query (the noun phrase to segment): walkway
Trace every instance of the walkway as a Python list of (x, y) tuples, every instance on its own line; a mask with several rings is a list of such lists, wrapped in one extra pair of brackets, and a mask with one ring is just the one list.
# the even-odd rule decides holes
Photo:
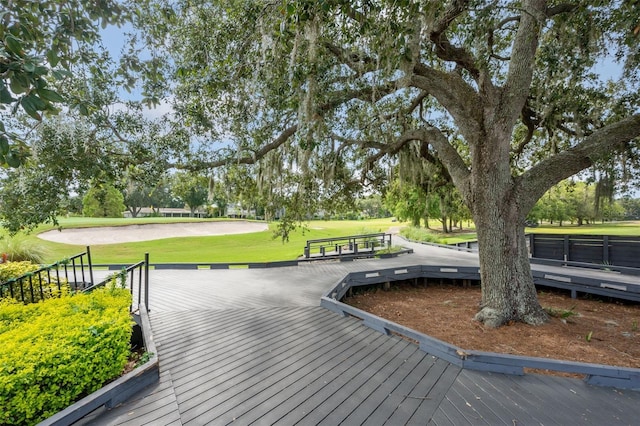
[(490, 424), (520, 425), (527, 424), (635, 424), (640, 415), (640, 392), (627, 391), (589, 386), (579, 380), (537, 375), (513, 376), (463, 370), (418, 350), (415, 345), (393, 336), (385, 336), (369, 329), (353, 318), (344, 318), (318, 307), (320, 296), (349, 272), (419, 264), (477, 266), (477, 255), (415, 244), (415, 254), (384, 260), (362, 260), (351, 262), (312, 263), (295, 267), (268, 269), (152, 271), (150, 296), (151, 322), (160, 361), (161, 381), (124, 406), (98, 413), (84, 422), (99, 425), (126, 424), (130, 425), (279, 424), (286, 425), (435, 424), (439, 425)]

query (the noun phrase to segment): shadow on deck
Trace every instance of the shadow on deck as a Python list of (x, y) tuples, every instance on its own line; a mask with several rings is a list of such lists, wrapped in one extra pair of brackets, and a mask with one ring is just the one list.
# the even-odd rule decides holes
[[(591, 386), (579, 380), (537, 375), (517, 376), (465, 370), (420, 350), (417, 345), (393, 335), (383, 335), (367, 327), (355, 318), (342, 317), (318, 306), (320, 296), (349, 272), (370, 270), (416, 262), (416, 257), (394, 259), (310, 264), (286, 269), (249, 270), (152, 271), (151, 321), (160, 359), (161, 381), (126, 405), (98, 413), (83, 420), (88, 424), (172, 425), (187, 424), (326, 424), (451, 425), (474, 424), (634, 424), (640, 414), (640, 392)], [(473, 265), (474, 259), (461, 254), (457, 264)], [(435, 251), (429, 261), (445, 264)]]

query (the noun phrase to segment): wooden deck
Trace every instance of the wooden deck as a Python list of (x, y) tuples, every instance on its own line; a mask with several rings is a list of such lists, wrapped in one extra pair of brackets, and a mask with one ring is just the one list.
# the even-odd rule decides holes
[(267, 424), (383, 425), (546, 424), (636, 424), (640, 414), (640, 393), (590, 386), (579, 380), (537, 375), (513, 376), (463, 370), (418, 349), (416, 345), (394, 336), (385, 336), (364, 326), (357, 319), (342, 317), (318, 306), (321, 295), (349, 272), (377, 269), (418, 263), (461, 266), (478, 264), (475, 255), (428, 247), (416, 248), (416, 253), (393, 259), (346, 262), (313, 263), (290, 268), (232, 270), (152, 271), (150, 296), (151, 322), (160, 360), (161, 380), (133, 401), (111, 410), (97, 412), (80, 423), (96, 425)]

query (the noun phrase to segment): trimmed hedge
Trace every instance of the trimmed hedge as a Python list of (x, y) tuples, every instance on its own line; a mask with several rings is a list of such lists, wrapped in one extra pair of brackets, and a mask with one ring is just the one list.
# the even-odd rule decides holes
[(128, 361), (132, 328), (132, 321), (129, 310), (132, 295), (125, 289), (112, 288), (56, 299), (51, 299), (35, 304), (23, 305), (8, 299), (0, 300), (0, 424), (16, 425), (36, 424), (70, 405), (75, 401), (101, 388), (106, 382), (119, 376)]

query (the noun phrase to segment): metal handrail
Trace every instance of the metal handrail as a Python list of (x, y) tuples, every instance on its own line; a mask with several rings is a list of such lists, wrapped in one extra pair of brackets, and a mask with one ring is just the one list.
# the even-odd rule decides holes
[[(54, 297), (51, 287), (52, 283), (57, 286), (57, 289), (61, 294), (64, 281), (68, 285), (70, 290), (77, 290), (93, 286), (93, 277), (90, 251), (90, 247), (86, 246), (86, 251), (52, 264), (43, 266), (36, 270), (6, 281), (0, 284), (0, 298), (9, 296), (24, 303), (32, 303), (50, 297)], [(89, 270), (89, 281), (86, 280), (85, 269)], [(52, 277), (52, 273), (55, 269), (55, 278)], [(63, 272), (63, 277), (61, 277), (61, 269)], [(69, 280), (72, 275), (73, 281)]]
[(376, 247), (387, 248), (391, 247), (392, 234), (384, 233), (374, 233), (370, 234), (366, 234), (345, 236), (328, 238), (307, 240), (304, 250), (304, 257), (308, 259), (314, 255), (312, 251), (317, 250), (320, 257), (335, 255), (350, 254), (357, 254), (363, 251), (368, 252), (375, 251)]
[[(143, 295), (144, 293), (144, 304), (148, 312), (149, 300), (149, 253), (145, 253), (145, 259), (137, 263), (127, 267), (123, 267), (121, 271), (110, 275), (102, 281), (84, 290), (88, 292), (100, 287), (103, 287), (114, 280), (119, 279), (123, 280), (122, 288), (128, 288), (132, 296), (132, 304), (130, 308), (131, 312), (137, 311), (133, 308), (141, 305)], [(137, 278), (138, 300), (137, 306), (134, 303), (134, 286), (136, 283), (136, 271), (138, 271)]]

